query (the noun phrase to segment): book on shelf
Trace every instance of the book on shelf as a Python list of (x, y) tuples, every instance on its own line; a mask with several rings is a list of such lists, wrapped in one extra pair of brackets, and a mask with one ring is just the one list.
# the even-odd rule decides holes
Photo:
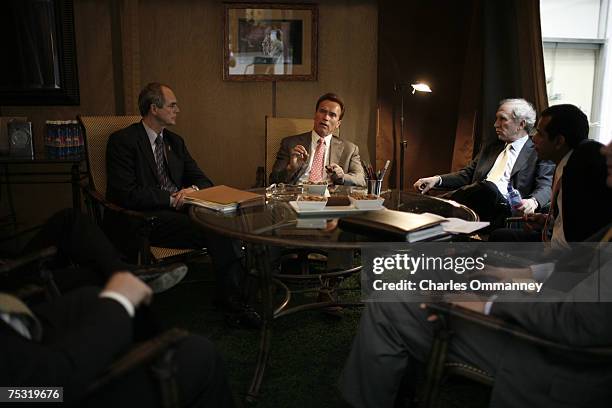
[(241, 208), (264, 204), (265, 202), (265, 195), (237, 189), (223, 185), (219, 185), (192, 192), (186, 195), (184, 199), (186, 204), (190, 204), (221, 212), (230, 212), (235, 210)]
[(386, 209), (377, 211), (372, 211), (357, 215), (345, 217), (339, 220), (339, 227), (344, 230), (358, 233), (367, 236), (371, 235), (396, 241), (418, 242), (441, 236), (446, 234), (441, 224), (445, 219), (439, 216), (431, 214), (418, 214)]

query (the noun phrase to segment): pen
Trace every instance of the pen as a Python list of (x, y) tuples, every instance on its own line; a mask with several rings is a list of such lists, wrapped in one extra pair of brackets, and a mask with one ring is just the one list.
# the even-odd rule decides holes
[(384, 177), (388, 169), (390, 164), (390, 160), (387, 160), (380, 175), (379, 179), (382, 180)]

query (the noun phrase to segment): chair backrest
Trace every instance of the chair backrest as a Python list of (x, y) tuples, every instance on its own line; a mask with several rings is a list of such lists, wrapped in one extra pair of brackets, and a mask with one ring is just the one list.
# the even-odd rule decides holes
[(92, 185), (91, 187), (101, 194), (105, 196), (107, 185), (106, 162), (106, 146), (110, 135), (115, 132), (141, 120), (141, 116), (136, 115), (128, 116), (79, 116), (77, 117), (82, 127), (86, 150), (88, 170), (89, 174), (89, 181)]
[[(269, 175), (272, 169), (281, 140), (285, 137), (298, 134), (304, 133), (312, 130), (313, 126), (313, 119), (295, 118), (282, 118), (266, 116), (266, 142), (265, 165), (265, 174)], [(334, 133), (335, 135), (339, 135), (339, 127)]]

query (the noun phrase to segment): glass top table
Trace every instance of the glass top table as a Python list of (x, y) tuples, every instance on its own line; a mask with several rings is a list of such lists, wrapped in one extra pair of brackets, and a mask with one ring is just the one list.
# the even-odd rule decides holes
[[(335, 214), (322, 217), (298, 215), (287, 202), (296, 196), (283, 196), (281, 200), (271, 197), (267, 198), (265, 205), (244, 208), (228, 214), (223, 214), (200, 207), (192, 206), (190, 210), (191, 219), (204, 228), (229, 237), (262, 244), (310, 248), (356, 248), (367, 242), (376, 242), (375, 238), (342, 230), (338, 225), (339, 216)], [(427, 212), (446, 217), (453, 217), (471, 221), (479, 220), (477, 215), (469, 208), (456, 202), (435, 197), (409, 192), (401, 192), (397, 190), (390, 190), (380, 194), (385, 200), (383, 204), (388, 209), (417, 213)], [(346, 190), (340, 189), (334, 195), (346, 194)]]
[[(270, 351), (272, 321), (276, 318), (300, 311), (341, 304), (335, 300), (288, 307), (293, 292), (284, 282), (282, 275), (273, 270), (272, 265), (270, 247), (298, 248), (309, 250), (323, 250), (357, 249), (369, 242), (377, 242), (374, 238), (342, 230), (338, 225), (338, 221), (342, 214), (336, 214), (329, 216), (300, 216), (290, 206), (289, 201), (297, 199), (297, 194), (276, 194), (267, 197), (265, 205), (244, 208), (228, 214), (224, 214), (192, 205), (189, 211), (192, 221), (204, 229), (248, 243), (246, 253), (247, 270), (257, 271), (263, 311), (263, 321), (259, 351), (252, 381), (246, 396), (247, 403), (254, 403), (259, 397), (259, 392)], [(477, 216), (470, 208), (448, 200), (407, 192), (394, 190), (382, 193), (385, 208), (409, 212), (420, 213), (428, 212), (447, 217), (454, 217), (471, 221), (479, 220)], [(324, 286), (324, 277), (331, 278), (361, 271), (361, 265), (344, 271), (310, 275), (301, 275), (301, 278), (314, 279), (320, 287)], [(273, 283), (283, 288), (284, 297), (277, 304), (271, 288)], [(349, 189), (341, 185), (332, 195), (346, 195)], [(265, 193), (263, 189), (256, 192)]]

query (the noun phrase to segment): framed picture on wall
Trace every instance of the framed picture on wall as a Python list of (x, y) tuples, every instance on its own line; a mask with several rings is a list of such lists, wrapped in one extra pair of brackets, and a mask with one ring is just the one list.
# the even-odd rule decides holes
[(223, 79), (229, 81), (317, 80), (317, 36), (318, 10), (317, 5), (309, 4), (284, 4), (226, 3), (224, 19), (224, 50)]

